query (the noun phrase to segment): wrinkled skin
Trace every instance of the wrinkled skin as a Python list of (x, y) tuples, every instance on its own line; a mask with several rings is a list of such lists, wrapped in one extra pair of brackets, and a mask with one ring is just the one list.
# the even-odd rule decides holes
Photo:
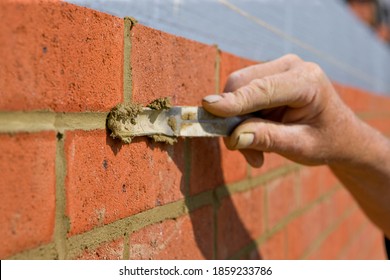
[(203, 100), (203, 108), (216, 115), (226, 117), (252, 113), (254, 116), (238, 126), (229, 138), (224, 139), (226, 146), (232, 150), (239, 150), (253, 167), (261, 167), (264, 161), (263, 152), (274, 152), (296, 162), (307, 165), (316, 165), (327, 164), (351, 193), (366, 213), (385, 233), (389, 238), (390, 234), (390, 141), (380, 133), (357, 118), (350, 108), (343, 103), (326, 75), (317, 64), (306, 62), (294, 55), (287, 55), (276, 60), (242, 69), (231, 74), (226, 84), (223, 94), (206, 96)]

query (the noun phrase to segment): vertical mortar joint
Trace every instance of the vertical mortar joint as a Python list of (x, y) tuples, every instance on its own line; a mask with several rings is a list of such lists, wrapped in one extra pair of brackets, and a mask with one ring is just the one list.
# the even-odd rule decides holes
[(67, 259), (67, 234), (69, 230), (70, 224), (69, 218), (66, 215), (66, 195), (65, 188), (66, 166), (66, 161), (64, 147), (64, 134), (57, 132), (56, 159), (55, 169), (56, 175), (56, 197), (55, 201), (56, 205), (55, 216), (54, 241), (59, 259)]
[(126, 16), (125, 18), (124, 16), (125, 25), (128, 25), (130, 29), (131, 30), (137, 23), (138, 25), (138, 19), (137, 21), (134, 17)]
[(124, 31), (123, 54), (123, 98), (125, 103), (130, 102), (132, 97), (132, 78), (131, 57), (132, 48), (131, 39), (131, 29), (135, 26), (137, 22), (134, 18), (130, 17), (124, 17)]
[(221, 55), (221, 51), (218, 46), (219, 45), (214, 45), (214, 46), (216, 50), (215, 67), (215, 91), (216, 93), (220, 93), (221, 90), (220, 85), (220, 73)]

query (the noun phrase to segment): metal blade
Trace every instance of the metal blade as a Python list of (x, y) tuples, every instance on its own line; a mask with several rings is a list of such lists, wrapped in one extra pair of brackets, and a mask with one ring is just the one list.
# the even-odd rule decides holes
[(242, 116), (226, 118), (217, 117), (207, 112), (201, 107), (179, 107), (173, 107), (167, 110), (153, 110), (148, 108), (144, 108), (143, 112), (139, 113), (132, 125), (130, 122), (125, 126), (128, 131), (130, 137), (139, 136), (164, 135), (178, 137), (209, 137), (228, 136), (239, 123), (248, 118), (248, 116)]

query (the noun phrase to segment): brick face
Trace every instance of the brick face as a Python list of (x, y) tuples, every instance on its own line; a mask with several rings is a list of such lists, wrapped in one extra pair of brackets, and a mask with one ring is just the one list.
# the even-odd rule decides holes
[(0, 34), (0, 83), (0, 109), (9, 111), (16, 110), (33, 110), (46, 109), (56, 111), (76, 112), (81, 111), (107, 111), (122, 100), (123, 36), (123, 20), (115, 17), (84, 8), (62, 2), (52, 1), (28, 3), (30, 1), (20, 2), (1, 1), (0, 6), (0, 23), (2, 27)]
[(203, 207), (193, 212), (189, 215), (183, 216), (173, 220), (167, 220), (160, 223), (149, 226), (138, 231), (132, 234), (130, 240), (130, 259), (213, 259), (213, 211), (211, 207)]
[(119, 260), (123, 259), (124, 247), (124, 239), (126, 238), (120, 238), (120, 239), (109, 242), (102, 244), (97, 248), (93, 249), (88, 249), (88, 248), (81, 254), (74, 259), (87, 260)]
[(265, 243), (260, 246), (261, 251), (261, 255), (263, 259), (274, 260), (281, 260), (286, 259), (287, 239), (286, 234), (286, 230), (282, 230), (278, 232), (277, 232), (268, 239), (267, 239)]
[(132, 28), (132, 45), (131, 56), (133, 91), (133, 100), (139, 103), (146, 104), (155, 99), (161, 97), (171, 97), (172, 103), (176, 105), (201, 105), (201, 97), (215, 92), (215, 78), (216, 48), (162, 32), (137, 24)]
[(250, 168), (250, 173), (252, 177), (254, 177), (265, 174), (267, 172), (281, 167), (290, 163), (292, 162), (288, 160), (277, 154), (273, 153), (264, 153), (264, 162), (262, 167), (260, 168)]
[(136, 213), (183, 198), (182, 190), (183, 180), (183, 162), (182, 141), (173, 147), (169, 146), (150, 144), (147, 139), (141, 139), (129, 145), (123, 145), (119, 142), (111, 139), (104, 131), (93, 131), (89, 132), (75, 131), (66, 133), (65, 148), (67, 167), (66, 187), (67, 195), (67, 213), (70, 218), (71, 227), (70, 231), (71, 235), (89, 230), (94, 227), (103, 225)]
[(244, 58), (238, 57), (229, 53), (224, 52), (220, 52), (220, 82), (219, 86), (220, 92), (224, 92), (224, 88), (227, 80), (230, 74), (235, 71), (258, 63)]
[(303, 168), (299, 171), (300, 189), (300, 204), (303, 206), (313, 202), (320, 197), (328, 192), (333, 188), (337, 187), (341, 184), (333, 174), (328, 167), (324, 166), (320, 166), (316, 167), (307, 167)]
[(248, 192), (242, 193), (237, 193), (229, 197), (224, 198), (218, 211), (218, 238), (217, 243), (218, 253), (217, 255), (218, 259), (226, 259), (231, 257), (243, 247), (252, 243), (264, 232), (264, 223), (263, 219), (264, 215), (264, 190), (261, 186)]
[(1, 173), (0, 186), (1, 192), (0, 215), (0, 259), (3, 259), (15, 253), (51, 242), (53, 237), (55, 210), (55, 168), (56, 138), (54, 132), (44, 132), (42, 133), (7, 135), (0, 135), (0, 167)]
[(365, 121), (369, 124), (369, 125), (375, 128), (385, 135), (389, 135), (390, 132), (389, 121), (387, 118), (376, 118), (374, 119), (370, 119)]
[(244, 157), (240, 152), (236, 151), (232, 151), (228, 150), (221, 139), (220, 142), (221, 159), (220, 163), (223, 174), (224, 182), (228, 184), (236, 182), (242, 180), (246, 178), (248, 173), (248, 165)]
[(356, 230), (360, 228), (364, 221), (360, 212), (356, 211), (352, 215), (345, 220), (340, 226), (331, 233), (326, 238), (322, 243), (320, 247), (315, 253), (309, 257), (312, 259), (338, 259), (342, 257), (340, 255), (350, 242), (356, 235)]
[(267, 211), (268, 223), (268, 227), (271, 228), (275, 226), (279, 222), (297, 208), (296, 181), (295, 176), (291, 175), (287, 175), (287, 176), (277, 179), (267, 184), (267, 193), (268, 207)]
[(287, 259), (294, 259), (301, 258), (314, 242), (319, 239), (324, 232), (337, 228), (348, 221), (350, 213), (356, 210), (356, 205), (351, 201), (349, 196), (343, 188), (333, 193), (329, 198), (328, 198), (315, 204), (299, 216), (293, 219), (287, 226)]
[(190, 194), (192, 195), (213, 189), (223, 184), (224, 180), (223, 172), (221, 166), (221, 149), (219, 139), (207, 138), (195, 138), (190, 140), (191, 166), (190, 175)]

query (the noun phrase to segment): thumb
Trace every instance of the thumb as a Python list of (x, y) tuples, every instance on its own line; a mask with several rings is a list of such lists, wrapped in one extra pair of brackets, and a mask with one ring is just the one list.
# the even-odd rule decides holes
[(227, 140), (226, 143), (229, 149), (237, 150), (250, 149), (266, 152), (274, 152), (296, 161), (305, 161), (304, 156), (309, 158), (308, 151), (312, 150), (313, 138), (311, 134), (311, 130), (309, 126), (300, 124), (282, 124), (256, 118), (247, 120), (238, 126)]

